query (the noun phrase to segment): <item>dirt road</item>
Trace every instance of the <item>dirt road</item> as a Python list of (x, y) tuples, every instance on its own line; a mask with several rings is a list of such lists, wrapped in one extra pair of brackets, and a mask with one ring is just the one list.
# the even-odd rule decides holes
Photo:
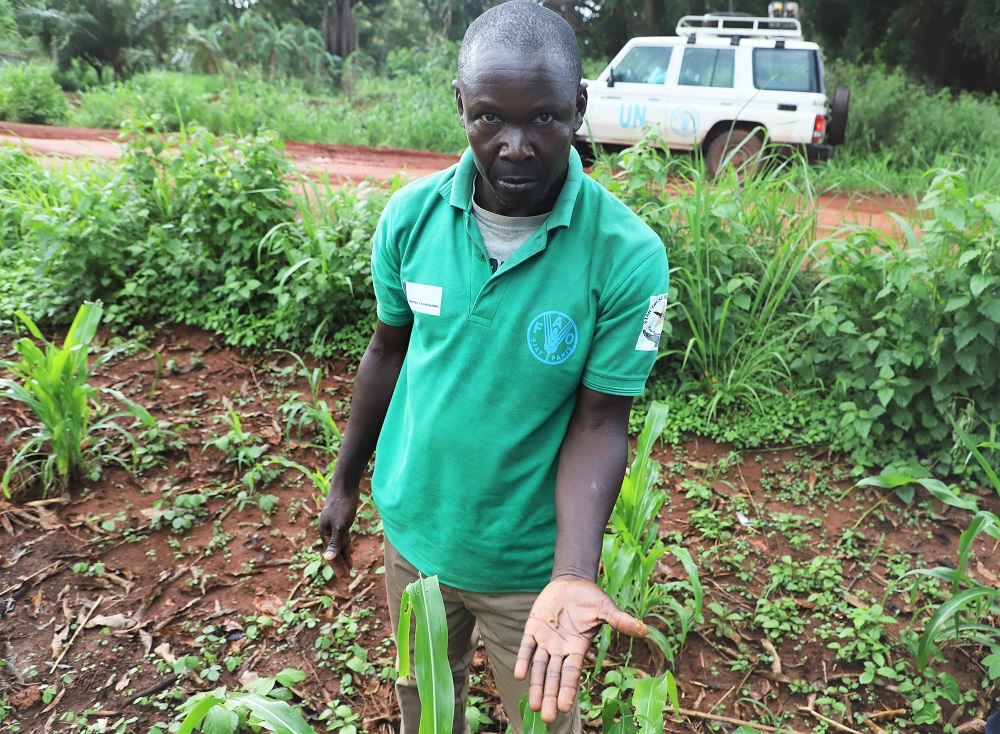
[[(458, 160), (458, 156), (433, 152), (315, 143), (303, 143), (287, 141), (284, 151), (301, 171), (330, 177), (331, 182), (360, 181), (370, 177), (382, 181), (402, 171), (415, 179), (448, 167)], [(93, 157), (114, 161), (119, 155), (118, 132), (111, 130), (61, 127), (0, 122), (0, 142), (9, 141), (46, 156)], [(896, 213), (909, 220), (916, 220), (916, 202), (892, 196), (874, 195), (823, 194), (816, 200), (821, 228), (829, 233), (850, 225), (872, 226), (892, 236), (899, 236), (899, 226), (889, 213)]]

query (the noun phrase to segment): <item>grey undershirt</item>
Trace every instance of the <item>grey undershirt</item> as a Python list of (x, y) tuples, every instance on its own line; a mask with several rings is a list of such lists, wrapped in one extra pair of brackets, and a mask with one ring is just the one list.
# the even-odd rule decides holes
[(489, 258), (491, 269), (495, 273), (506, 260), (545, 223), (550, 213), (526, 217), (513, 217), (496, 214), (485, 210), (473, 201), (474, 215), (479, 227)]

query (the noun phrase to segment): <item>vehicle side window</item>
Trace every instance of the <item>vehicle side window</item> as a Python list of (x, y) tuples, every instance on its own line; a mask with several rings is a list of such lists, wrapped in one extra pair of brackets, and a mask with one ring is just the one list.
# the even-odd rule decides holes
[(755, 88), (781, 91), (800, 92), (821, 92), (819, 61), (816, 52), (811, 50), (755, 48), (752, 55), (753, 71), (753, 81)]
[(647, 84), (663, 84), (666, 78), (666, 73), (673, 47), (634, 47), (614, 69), (614, 77), (616, 82), (621, 82)]
[(688, 86), (713, 87), (723, 87), (732, 88), (734, 81), (735, 57), (735, 49), (718, 49), (685, 47), (680, 73), (679, 85)]

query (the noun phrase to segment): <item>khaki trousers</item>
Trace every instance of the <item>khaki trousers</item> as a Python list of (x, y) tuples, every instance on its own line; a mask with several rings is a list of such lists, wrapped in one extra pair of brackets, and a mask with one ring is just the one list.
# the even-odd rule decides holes
[[(502, 703), (514, 734), (523, 734), (519, 706), (521, 699), (528, 691), (528, 681), (516, 681), (513, 672), (526, 621), (537, 594), (533, 593), (488, 594), (463, 591), (441, 583), (441, 590), (449, 627), (448, 654), (455, 687), (455, 715), (452, 734), (468, 734), (470, 730), (465, 717), (465, 708), (469, 685), (470, 668), (480, 634), (485, 646)], [(385, 540), (385, 576), (389, 609), (394, 635), (399, 646), (398, 629), (401, 596), (406, 586), (418, 578), (418, 571)], [(418, 734), (421, 708), (413, 666), (408, 681), (396, 680), (396, 692), (400, 707), (402, 725), (401, 734)], [(547, 726), (549, 734), (580, 734), (582, 728), (579, 707), (575, 705), (571, 712), (559, 715), (556, 722)], [(409, 644), (412, 657), (414, 643), (412, 627)]]

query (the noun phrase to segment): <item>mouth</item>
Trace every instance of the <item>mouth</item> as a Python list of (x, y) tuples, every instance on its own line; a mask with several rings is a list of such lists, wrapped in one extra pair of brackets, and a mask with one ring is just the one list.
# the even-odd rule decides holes
[(509, 192), (520, 192), (529, 190), (537, 185), (537, 179), (521, 177), (507, 177), (497, 179), (497, 186)]

